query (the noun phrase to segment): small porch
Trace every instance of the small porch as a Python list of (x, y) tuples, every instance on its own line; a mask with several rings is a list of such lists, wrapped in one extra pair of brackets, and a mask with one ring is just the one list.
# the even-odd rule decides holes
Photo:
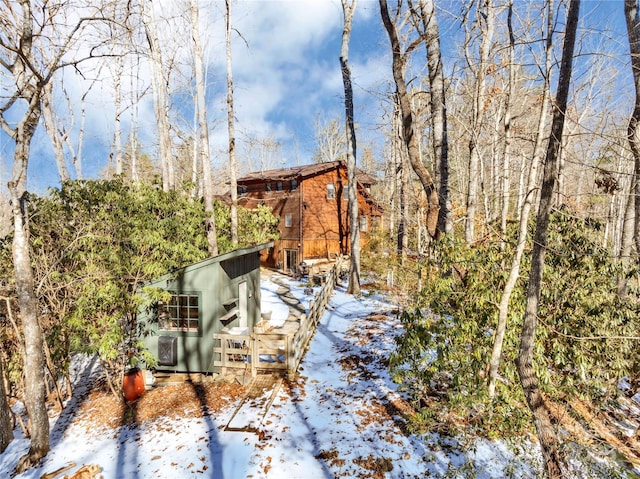
[(325, 273), (320, 291), (312, 299), (308, 310), (297, 318), (289, 318), (281, 326), (273, 327), (263, 318), (250, 333), (248, 328), (234, 327), (224, 328), (218, 333), (214, 334), (213, 365), (219, 368), (221, 374), (233, 374), (239, 376), (255, 378), (258, 374), (270, 374), (287, 375), (290, 379), (294, 376), (328, 302), (338, 279), (344, 258), (338, 257), (332, 267)]

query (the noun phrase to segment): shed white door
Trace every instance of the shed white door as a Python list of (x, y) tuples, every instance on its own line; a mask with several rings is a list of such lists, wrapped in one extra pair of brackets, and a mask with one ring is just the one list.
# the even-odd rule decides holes
[(248, 311), (247, 307), (248, 303), (247, 292), (247, 282), (245, 281), (238, 284), (238, 291), (239, 305), (238, 303), (239, 311), (239, 325), (242, 329), (248, 327)]

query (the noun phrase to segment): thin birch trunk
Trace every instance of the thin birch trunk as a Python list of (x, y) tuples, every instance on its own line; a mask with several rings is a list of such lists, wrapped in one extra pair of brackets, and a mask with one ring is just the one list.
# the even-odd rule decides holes
[(163, 72), (164, 67), (161, 48), (158, 37), (157, 24), (153, 3), (149, 0), (142, 0), (140, 3), (142, 11), (142, 17), (149, 46), (151, 75), (155, 113), (158, 131), (159, 151), (163, 190), (167, 192), (175, 187), (175, 174), (173, 166), (172, 148), (170, 134), (170, 128), (168, 116), (168, 97), (167, 86)]
[(237, 209), (238, 205), (237, 190), (237, 164), (235, 152), (235, 137), (234, 114), (233, 91), (232, 60), (231, 37), (231, 9), (230, 0), (225, 0), (225, 22), (226, 28), (225, 32), (226, 48), (226, 65), (227, 87), (227, 107), (228, 129), (228, 152), (230, 181), (231, 199), (230, 218), (231, 234), (231, 241), (233, 245), (238, 245), (238, 218)]
[(200, 40), (199, 23), (199, 12), (197, 0), (190, 0), (190, 8), (192, 36), (194, 51), (194, 66), (196, 81), (196, 105), (198, 121), (198, 141), (203, 174), (204, 203), (206, 215), (206, 229), (209, 255), (218, 256), (217, 233), (213, 201), (213, 184), (211, 168), (208, 124), (206, 104), (206, 95), (203, 50)]
[(496, 383), (498, 376), (500, 362), (506, 330), (510, 299), (520, 274), (521, 263), (526, 244), (529, 218), (538, 186), (538, 173), (544, 152), (544, 144), (548, 114), (550, 91), (550, 77), (552, 62), (552, 39), (553, 11), (552, 2), (548, 2), (547, 34), (545, 58), (545, 74), (541, 108), (539, 113), (538, 126), (535, 145), (526, 188), (527, 192), (523, 199), (519, 220), (518, 240), (507, 280), (503, 289), (498, 309), (498, 319), (492, 352), (489, 364), (489, 381), (488, 392), (490, 398), (494, 398)]
[(564, 461), (559, 449), (559, 440), (553, 428), (550, 413), (543, 397), (533, 365), (535, 353), (535, 337), (537, 326), (544, 265), (548, 239), (548, 228), (558, 170), (557, 162), (560, 152), (569, 91), (577, 26), (579, 14), (580, 0), (571, 0), (568, 10), (556, 99), (554, 103), (552, 126), (545, 159), (543, 180), (538, 214), (534, 236), (530, 276), (527, 291), (527, 299), (521, 336), (519, 356), (517, 362), (517, 367), (525, 398), (534, 418), (534, 422), (541, 447), (548, 477), (554, 479), (563, 477)]
[(433, 0), (421, 0), (421, 13), (427, 51), (427, 62), (430, 91), (430, 105), (432, 121), (432, 143), (434, 154), (434, 160), (438, 173), (439, 184), (438, 195), (440, 207), (438, 217), (438, 230), (445, 234), (449, 235), (453, 233), (453, 219), (449, 180), (449, 173), (447, 123), (447, 116), (444, 78), (441, 53), (439, 29)]
[(69, 174), (66, 165), (63, 144), (58, 132), (53, 109), (53, 83), (50, 82), (43, 86), (42, 101), (42, 108), (45, 130), (52, 143), (54, 157), (58, 171), (59, 177), (62, 182), (69, 180)]
[(350, 259), (349, 278), (347, 293), (356, 295), (360, 295), (360, 240), (359, 213), (357, 194), (356, 161), (356, 153), (357, 149), (354, 116), (353, 93), (349, 63), (349, 46), (353, 17), (358, 0), (342, 0), (342, 5), (344, 20), (340, 58), (340, 62), (345, 94), (345, 124), (347, 148), (348, 199), (350, 248)]
[[(491, 0), (478, 0), (483, 5), (478, 7), (478, 20), (481, 24), (482, 37), (479, 54), (479, 62), (476, 72), (475, 85), (472, 106), (472, 123), (469, 146), (469, 171), (466, 206), (467, 210), (465, 226), (465, 240), (470, 245), (475, 239), (475, 224), (477, 205), (479, 195), (478, 190), (480, 175), (480, 165), (481, 161), (480, 154), (479, 138), (483, 127), (484, 107), (486, 92), (486, 75), (489, 58), (489, 54), (494, 32), (495, 8)], [(482, 25), (480, 18), (484, 19), (484, 25)]]
[(123, 57), (116, 57), (116, 72), (114, 76), (115, 117), (114, 120), (114, 153), (115, 171), (116, 175), (122, 175), (123, 171), (122, 148), (122, 130), (120, 118), (121, 118), (122, 90)]
[(516, 72), (515, 63), (515, 39), (513, 31), (512, 19), (513, 15), (513, 0), (510, 0), (508, 5), (507, 18), (507, 25), (509, 41), (508, 56), (509, 65), (508, 86), (503, 119), (504, 141), (502, 158), (503, 157), (502, 171), (500, 184), (501, 196), (500, 229), (501, 233), (501, 247), (503, 250), (506, 246), (507, 218), (508, 220), (510, 197), (510, 177), (512, 130), (512, 103), (515, 98)]

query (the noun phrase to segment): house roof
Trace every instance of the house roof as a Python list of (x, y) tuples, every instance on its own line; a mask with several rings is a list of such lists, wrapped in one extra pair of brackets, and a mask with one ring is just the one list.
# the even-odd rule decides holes
[[(297, 166), (286, 168), (261, 171), (250, 173), (238, 179), (237, 183), (246, 183), (255, 181), (274, 180), (287, 180), (299, 178), (304, 178), (337, 168), (344, 165), (344, 161), (338, 160), (338, 161), (318, 163)], [(358, 182), (365, 184), (372, 184), (376, 182), (371, 176), (357, 168), (356, 172)]]
[(295, 178), (312, 176), (319, 173), (333, 169), (339, 166), (342, 163), (339, 161), (333, 161), (335, 162), (317, 163), (286, 168), (252, 172), (237, 180), (239, 182), (246, 182), (258, 180), (286, 180)]

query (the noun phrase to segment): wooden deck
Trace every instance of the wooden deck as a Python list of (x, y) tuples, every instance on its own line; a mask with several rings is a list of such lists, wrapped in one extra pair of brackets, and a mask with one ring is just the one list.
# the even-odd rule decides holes
[(321, 290), (310, 303), (309, 311), (301, 315), (298, 321), (286, 321), (282, 327), (276, 328), (263, 332), (243, 330), (232, 328), (214, 335), (214, 354), (213, 365), (220, 368), (222, 374), (233, 372), (244, 376), (248, 374), (254, 378), (261, 373), (286, 374), (290, 379), (294, 377), (310, 341), (314, 334), (337, 282), (343, 260), (340, 256), (333, 266), (326, 274)]

